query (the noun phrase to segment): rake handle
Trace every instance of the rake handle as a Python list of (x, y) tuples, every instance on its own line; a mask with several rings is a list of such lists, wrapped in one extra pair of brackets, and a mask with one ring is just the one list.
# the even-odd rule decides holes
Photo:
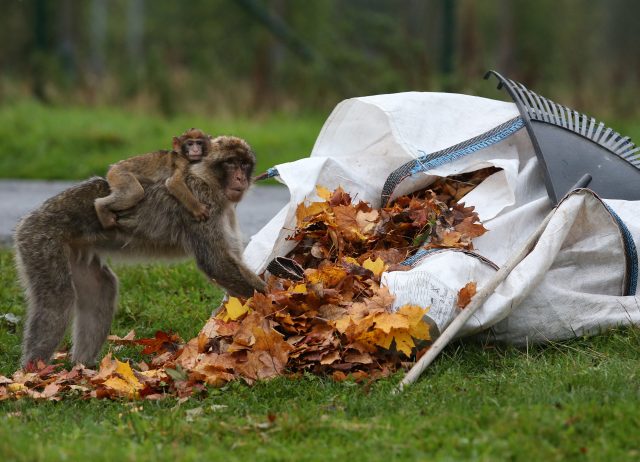
[(462, 327), (485, 302), (496, 289), (507, 277), (517, 264), (519, 264), (532, 249), (550, 221), (556, 209), (557, 208), (553, 208), (538, 227), (532, 234), (517, 254), (513, 255), (497, 272), (494, 276), (472, 299), (469, 305), (456, 317), (436, 340), (422, 357), (409, 371), (397, 387), (398, 392), (402, 391), (404, 387), (415, 382), (422, 373), (433, 361), (447, 344), (452, 340)]

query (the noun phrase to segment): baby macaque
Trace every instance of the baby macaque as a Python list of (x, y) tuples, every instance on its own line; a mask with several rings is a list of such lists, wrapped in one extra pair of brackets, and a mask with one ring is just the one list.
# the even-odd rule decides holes
[(185, 172), (190, 163), (199, 162), (211, 152), (211, 138), (199, 129), (191, 128), (180, 136), (173, 138), (173, 151), (167, 151), (163, 150), (142, 155), (123, 160), (112, 165), (106, 176), (111, 192), (108, 196), (96, 199), (95, 204), (95, 209), (100, 222), (105, 229), (114, 228), (117, 224), (117, 212), (131, 208), (144, 198), (144, 188), (141, 183), (148, 184), (164, 180), (168, 190), (199, 222), (210, 217), (207, 207), (197, 200), (185, 182)]

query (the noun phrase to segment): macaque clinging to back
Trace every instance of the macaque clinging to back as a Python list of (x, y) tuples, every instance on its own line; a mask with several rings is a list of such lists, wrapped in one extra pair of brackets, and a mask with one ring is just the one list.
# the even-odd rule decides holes
[(200, 161), (211, 152), (211, 144), (210, 137), (199, 129), (191, 128), (178, 137), (173, 137), (173, 150), (169, 152), (163, 150), (134, 157), (120, 161), (111, 166), (106, 176), (111, 192), (108, 196), (95, 200), (95, 209), (101, 224), (106, 229), (112, 228), (117, 225), (116, 212), (131, 208), (141, 201), (144, 196), (144, 189), (141, 183), (153, 183), (163, 180), (170, 193), (199, 221), (206, 219), (210, 216), (207, 208), (195, 198), (192, 192), (185, 183), (185, 174), (187, 166), (191, 163)]

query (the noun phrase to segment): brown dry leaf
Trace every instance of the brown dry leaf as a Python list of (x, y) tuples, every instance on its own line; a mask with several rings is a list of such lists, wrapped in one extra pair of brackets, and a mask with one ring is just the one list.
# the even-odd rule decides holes
[(366, 234), (371, 234), (375, 229), (377, 221), (379, 217), (379, 210), (373, 210), (366, 212), (359, 210), (356, 215), (356, 223), (361, 233)]
[(368, 364), (373, 364), (373, 359), (370, 353), (366, 352), (360, 352), (355, 350), (344, 355), (344, 361), (349, 363)]
[(209, 338), (213, 338), (221, 336), (224, 337), (233, 336), (237, 332), (240, 327), (240, 323), (235, 321), (226, 322), (214, 316), (207, 321), (207, 322), (201, 331), (199, 335), (203, 335)]
[(318, 307), (318, 316), (326, 320), (337, 320), (344, 317), (347, 312), (346, 308), (333, 304), (326, 304)]
[(329, 201), (329, 206), (334, 207), (341, 205), (347, 205), (351, 204), (351, 196), (347, 193), (339, 186), (333, 193)]
[(116, 371), (118, 364), (117, 360), (112, 359), (112, 354), (108, 353), (100, 362), (98, 374), (92, 378), (92, 382), (98, 383), (104, 381)]
[(329, 365), (335, 362), (340, 360), (340, 352), (337, 350), (333, 350), (324, 355), (320, 361), (320, 364), (325, 365)]
[(441, 245), (445, 247), (461, 247), (463, 244), (460, 242), (462, 235), (460, 232), (448, 230), (445, 231), (442, 237)]
[(369, 298), (364, 300), (369, 310), (379, 310), (381, 311), (390, 310), (392, 306), (395, 299), (395, 296), (390, 293), (387, 287), (374, 286), (376, 287), (372, 287), (373, 295)]
[(482, 235), (487, 231), (485, 227), (480, 223), (473, 223), (476, 221), (476, 217), (467, 217), (461, 222), (455, 225), (455, 230), (463, 235), (468, 238), (473, 238), (478, 237)]
[(470, 302), (472, 298), (476, 293), (477, 283), (472, 281), (468, 283), (462, 288), (460, 290), (458, 294), (458, 298), (457, 305), (461, 308), (465, 308)]
[(136, 340), (134, 343), (143, 345), (146, 347), (142, 350), (142, 354), (162, 353), (164, 351), (174, 352), (178, 349), (179, 345), (182, 341), (178, 335), (174, 333), (168, 333), (161, 331), (156, 331), (154, 338), (149, 338)]
[(367, 238), (360, 230), (356, 216), (358, 212), (351, 205), (344, 205), (340, 206), (334, 206), (333, 211), (335, 216), (338, 229), (345, 239), (349, 241), (358, 242), (365, 241)]
[[(199, 354), (200, 355), (198, 347), (198, 338), (196, 337), (188, 342), (183, 348), (179, 355), (175, 360), (176, 364), (179, 365), (185, 369), (190, 369), (196, 366)], [(168, 360), (172, 357), (168, 357), (167, 360)]]
[(132, 344), (135, 339), (135, 329), (131, 329), (124, 337), (120, 337), (116, 335), (109, 335), (107, 338), (108, 341), (118, 344)]

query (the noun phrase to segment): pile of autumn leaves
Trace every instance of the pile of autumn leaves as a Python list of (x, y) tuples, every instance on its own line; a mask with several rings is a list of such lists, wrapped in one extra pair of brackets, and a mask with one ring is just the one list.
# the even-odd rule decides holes
[(288, 256), (290, 267), (300, 269), (287, 277), (267, 276), (268, 292), (247, 299), (229, 298), (216, 315), (208, 321), (197, 337), (185, 343), (176, 335), (158, 332), (154, 338), (136, 340), (133, 331), (123, 338), (110, 336), (114, 344), (143, 345), (148, 360), (132, 366), (107, 354), (96, 371), (77, 364), (68, 371), (60, 361), (49, 365), (41, 363), (27, 370), (19, 370), (10, 378), (0, 376), (0, 400), (25, 396), (56, 400), (68, 395), (157, 399), (167, 396), (187, 397), (205, 390), (207, 385), (220, 386), (239, 378), (249, 383), (282, 375), (294, 375), (306, 372), (328, 375), (339, 381), (351, 377), (357, 380), (373, 379), (390, 374), (429, 346), (429, 326), (423, 319), (429, 307), (410, 305), (393, 308), (394, 297), (380, 284), (382, 272), (409, 270), (401, 263), (418, 249), (447, 248), (472, 249), (471, 239), (486, 232), (472, 207), (466, 207), (457, 201), (491, 172), (481, 171), (465, 177), (440, 180), (429, 189), (413, 195), (400, 197), (387, 207), (375, 209), (363, 201), (356, 201), (341, 188), (331, 192), (321, 187), (316, 188), (320, 201), (299, 205), (296, 212), (297, 226), (292, 238), (297, 246)]

